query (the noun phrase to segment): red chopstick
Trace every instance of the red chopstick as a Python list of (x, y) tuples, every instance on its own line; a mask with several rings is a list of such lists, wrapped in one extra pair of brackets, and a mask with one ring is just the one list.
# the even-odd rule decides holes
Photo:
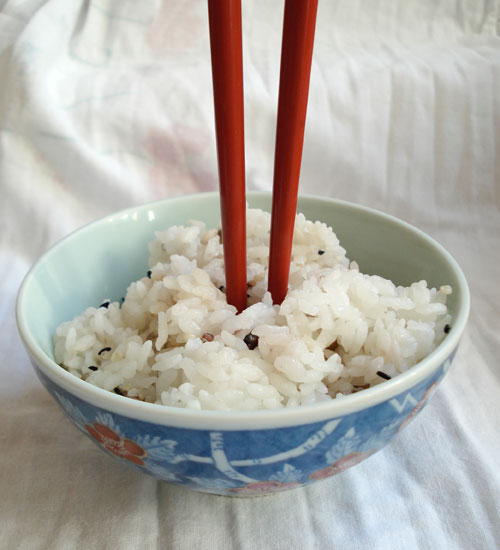
[(318, 0), (285, 0), (285, 5), (282, 46), (274, 172), (269, 274), (268, 288), (275, 304), (281, 304), (287, 293), (293, 235), (306, 115), (311, 65)]
[(247, 299), (246, 274), (246, 217), (245, 184), (244, 128), (242, 43), (241, 12), (241, 0), (208, 0), (214, 100), (220, 188), (222, 228), (225, 264), (227, 301), (241, 311), (246, 307)]

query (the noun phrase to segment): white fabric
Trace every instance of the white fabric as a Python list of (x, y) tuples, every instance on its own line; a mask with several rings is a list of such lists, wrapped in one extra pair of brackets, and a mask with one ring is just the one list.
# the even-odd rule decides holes
[[(270, 497), (240, 500), (203, 495), (159, 483), (108, 458), (69, 424), (36, 379), (18, 337), (14, 319), (15, 295), (24, 274), (35, 259), (57, 240), (84, 223), (121, 208), (149, 200), (217, 188), (206, 2), (202, 0), (93, 0), (77, 2), (62, 0), (5, 0), (0, 13), (0, 549), (154, 549), (384, 549), (497, 549), (500, 545), (500, 458), (499, 369), (500, 329), (498, 287), (500, 276), (500, 1), (494, 0), (380, 0), (376, 2), (329, 0), (320, 1), (300, 191), (355, 201), (389, 212), (423, 229), (447, 247), (464, 269), (472, 291), (471, 318), (455, 363), (427, 408), (391, 445), (355, 468), (312, 487)], [(283, 2), (244, 1), (244, 24), (247, 172), (249, 189), (271, 189)]]

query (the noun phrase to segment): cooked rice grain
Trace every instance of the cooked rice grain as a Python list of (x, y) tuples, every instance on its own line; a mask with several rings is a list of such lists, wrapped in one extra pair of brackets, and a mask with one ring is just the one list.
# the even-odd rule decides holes
[(350, 263), (333, 230), (322, 223), (308, 221), (301, 213), (296, 217), (288, 294), (281, 306), (275, 306), (267, 289), (270, 214), (252, 208), (247, 213), (248, 308), (240, 314), (226, 302), (223, 254), (220, 232), (194, 220), (185, 227), (174, 226), (156, 234), (156, 240), (150, 243), (150, 269), (142, 279), (131, 284), (122, 304), (105, 299), (98, 308), (90, 307), (81, 315), (57, 328), (54, 338), (55, 360), (74, 375), (104, 389), (153, 403), (195, 409), (230, 410), (274, 409), (322, 402), (376, 385), (403, 372), (429, 354), (449, 332), (451, 318), (447, 311), (446, 298), (451, 292), (449, 285), (430, 290), (424, 280), (403, 288), (378, 276), (362, 274), (354, 261)]

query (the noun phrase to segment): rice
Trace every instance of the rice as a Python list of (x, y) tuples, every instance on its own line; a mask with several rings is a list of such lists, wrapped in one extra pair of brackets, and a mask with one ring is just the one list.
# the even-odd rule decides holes
[(90, 307), (80, 316), (59, 326), (54, 335), (55, 360), (73, 375), (103, 389), (148, 402), (193, 409), (230, 410), (272, 409), (311, 404), (341, 397), (381, 383), (405, 371), (430, 353), (443, 339), (451, 321), (445, 303), (451, 287), (428, 288), (426, 281), (415, 282), (408, 287), (397, 286), (379, 276), (362, 274), (354, 261), (350, 262), (332, 229), (322, 223), (309, 221), (300, 213), (296, 217), (288, 293), (281, 306), (274, 305), (267, 289), (270, 213), (250, 208), (247, 214), (248, 308), (240, 314), (226, 302), (223, 254), (220, 232), (199, 221), (190, 221), (187, 226), (174, 226), (156, 234), (156, 240), (150, 243), (150, 271), (140, 280), (131, 284), (122, 304), (105, 299), (100, 307)]

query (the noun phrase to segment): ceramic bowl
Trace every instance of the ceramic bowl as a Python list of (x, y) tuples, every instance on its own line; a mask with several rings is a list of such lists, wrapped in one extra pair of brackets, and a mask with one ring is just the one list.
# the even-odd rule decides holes
[[(26, 276), (18, 295), (17, 316), (19, 331), (37, 374), (48, 391), (74, 425), (103, 451), (121, 462), (164, 481), (200, 491), (225, 495), (247, 496), (273, 493), (309, 484), (334, 475), (360, 462), (382, 448), (419, 413), (442, 379), (452, 360), (468, 317), (469, 295), (466, 280), (458, 265), (444, 248), (419, 230), (393, 217), (368, 208), (336, 200), (306, 196), (299, 198), (298, 209), (310, 219), (323, 221), (332, 226), (351, 259), (357, 260), (363, 272), (382, 276), (404, 285), (426, 278), (430, 286), (450, 285), (454, 288), (448, 303), (453, 326), (437, 349), (415, 366), (398, 377), (340, 400), (308, 406), (271, 411), (227, 412), (186, 410), (141, 402), (102, 390), (71, 375), (54, 362), (51, 337), (59, 324), (74, 317), (90, 305), (98, 305), (104, 297), (119, 301), (131, 282), (141, 277), (148, 270), (147, 244), (158, 230), (193, 219), (200, 219), (215, 227), (220, 217), (218, 193), (209, 193), (166, 200), (140, 206), (116, 213), (77, 230), (58, 243), (39, 259)], [(248, 196), (249, 205), (270, 210), (270, 194), (253, 193)]]

